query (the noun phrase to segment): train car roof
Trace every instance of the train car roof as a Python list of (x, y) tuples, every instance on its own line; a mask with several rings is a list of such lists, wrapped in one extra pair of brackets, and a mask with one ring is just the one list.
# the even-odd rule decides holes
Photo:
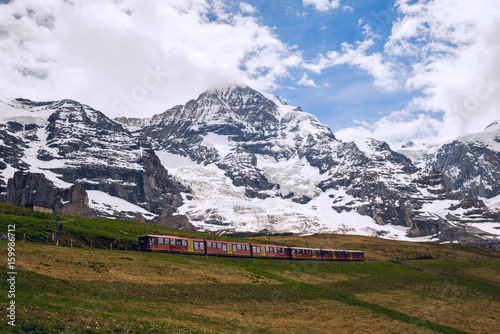
[(314, 250), (322, 250), (319, 248), (315, 248), (299, 247), (294, 247), (292, 246), (288, 248), (293, 249), (299, 249)]
[(216, 240), (212, 240), (204, 239), (208, 242), (218, 242), (225, 243), (236, 244), (247, 245), (250, 243), (244, 243), (238, 242), (228, 241)]
[(364, 251), (357, 250), (353, 250), (337, 249), (321, 249), (324, 251), (338, 251), (353, 252), (362, 252)]
[(279, 245), (263, 244), (255, 244), (251, 243), (252, 246), (260, 246), (267, 247), (284, 248), (291, 248), (288, 246)]
[(181, 237), (165, 235), (159, 235), (147, 234), (149, 235), (144, 235), (142, 236), (153, 237), (170, 238), (180, 239), (185, 240), (189, 240), (204, 241), (204, 239), (190, 238)]

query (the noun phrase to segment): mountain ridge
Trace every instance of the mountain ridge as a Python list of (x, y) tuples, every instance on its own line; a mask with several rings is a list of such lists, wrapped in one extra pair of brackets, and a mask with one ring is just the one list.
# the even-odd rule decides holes
[[(0, 143), (5, 154), (0, 156), (1, 181), (5, 184), (15, 170), (42, 172), (50, 179), (66, 188), (79, 181), (90, 194), (90, 204), (98, 191), (101, 197), (101, 214), (116, 215), (120, 212), (120, 205), (104, 210), (105, 202), (117, 197), (133, 206), (151, 219), (159, 216), (184, 215), (199, 230), (294, 232), (304, 233), (329, 232), (382, 236), (386, 238), (446, 242), (461, 242), (500, 249), (500, 213), (494, 206), (498, 190), (492, 187), (487, 207), (472, 188), (454, 187), (444, 169), (432, 166), (443, 161), (446, 167), (453, 160), (448, 150), (434, 157), (428, 153), (425, 165), (417, 165), (405, 155), (393, 150), (387, 143), (374, 139), (357, 142), (342, 142), (314, 116), (284, 102), (274, 95), (257, 91), (247, 86), (234, 86), (206, 91), (197, 98), (148, 118), (117, 118), (112, 120), (103, 114), (74, 101), (54, 107), (56, 102), (30, 102), (16, 99), (16, 106), (45, 112), (46, 121), (32, 119), (11, 105), (11, 116), (2, 118), (0, 128)], [(489, 180), (500, 180), (495, 169), (482, 168), (478, 173), (491, 172)], [(481, 155), (490, 165), (495, 163), (495, 155)], [(497, 130), (493, 124), (488, 131)]]

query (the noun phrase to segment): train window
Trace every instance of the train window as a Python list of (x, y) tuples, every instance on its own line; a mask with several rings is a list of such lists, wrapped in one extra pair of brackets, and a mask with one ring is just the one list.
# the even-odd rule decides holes
[(199, 249), (199, 243), (198, 242), (194, 242), (194, 249), (197, 250)]
[(204, 243), (203, 242), (199, 242), (200, 250), (204, 250)]
[(239, 245), (236, 245), (236, 249), (239, 250), (241, 250), (241, 245), (237, 244)]
[(183, 246), (187, 246), (187, 240), (182, 240), (182, 244)]
[(155, 238), (151, 237), (149, 242), (151, 246), (152, 245), (156, 243), (155, 241)]
[(266, 252), (269, 252), (270, 250), (270, 248), (266, 246), (265, 249)]
[(224, 252), (227, 251), (227, 244), (223, 243), (222, 245), (222, 249)]
[(232, 246), (233, 252), (236, 252), (237, 250), (237, 245), (233, 244)]

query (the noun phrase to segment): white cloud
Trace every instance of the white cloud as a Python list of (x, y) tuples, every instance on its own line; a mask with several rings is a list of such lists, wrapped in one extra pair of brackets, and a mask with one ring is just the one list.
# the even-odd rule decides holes
[(244, 13), (253, 14), (258, 11), (257, 10), (257, 9), (249, 4), (241, 2), (239, 5), (240, 10)]
[(345, 64), (358, 67), (364, 70), (369, 74), (375, 78), (374, 84), (388, 90), (395, 90), (398, 84), (396, 77), (397, 73), (395, 65), (390, 62), (384, 60), (382, 54), (378, 52), (368, 54), (368, 50), (375, 44), (373, 38), (362, 42), (356, 42), (356, 49), (353, 45), (346, 43), (342, 43), (342, 52), (330, 51), (325, 56), (321, 55), (311, 63), (307, 63), (302, 66), (307, 69), (319, 74), (326, 68)]
[(461, 134), (480, 131), (487, 125), (500, 117), (500, 42), (497, 38), (500, 34), (500, 2), (493, 0), (469, 1), (460, 1), (446, 0), (422, 2), (411, 5), (407, 1), (401, 0), (397, 2), (399, 12), (404, 15), (394, 23), (391, 37), (384, 48), (389, 55), (413, 57), (411, 74), (407, 81), (408, 88), (423, 91), (423, 96), (412, 100), (412, 107), (422, 110), (444, 113), (442, 130), (440, 134), (443, 139), (451, 139)]
[(336, 9), (340, 7), (340, 0), (330, 0), (332, 1), (326, 0), (303, 0), (303, 6), (312, 5), (319, 11), (327, 11), (332, 9)]
[(311, 80), (305, 72), (303, 76), (298, 82), (298, 84), (303, 86), (314, 87), (318, 87), (318, 86), (312, 79)]
[(439, 141), (439, 131), (442, 126), (442, 122), (423, 113), (416, 115), (406, 111), (398, 111), (390, 114), (373, 123), (360, 121), (356, 121), (357, 125), (352, 127), (345, 128), (335, 132), (335, 136), (343, 141), (360, 141), (369, 138), (373, 138), (385, 141), (390, 144), (392, 149), (398, 149), (404, 144), (411, 140), (415, 142), (424, 143)]
[(355, 12), (354, 11), (354, 8), (352, 6), (346, 5), (342, 7), (343, 12), (344, 11), (347, 11), (351, 13)]
[(227, 82), (248, 84), (258, 89), (269, 90), (275, 87), (278, 79), (288, 75), (289, 68), (299, 66), (302, 61), (301, 54), (280, 41), (270, 28), (262, 25), (257, 18), (251, 16), (254, 7), (242, 3), (237, 14), (228, 12), (224, 2), (200, 0), (172, 0), (167, 2), (148, 0), (96, 0), (70, 2), (61, 0), (19, 0), (0, 7), (0, 50), (2, 54), (0, 87), (1, 95), (9, 97), (22, 97), (41, 100), (68, 98), (79, 100), (114, 116), (124, 113), (128, 116), (147, 116), (195, 97), (208, 87)]
[[(500, 2), (493, 0), (468, 1), (444, 0), (419, 1), (412, 4), (407, 0), (398, 0), (396, 6), (399, 16), (392, 24), (392, 32), (384, 47), (384, 52), (375, 56), (376, 70), (368, 71), (377, 79), (377, 75), (383, 77), (383, 66), (389, 58), (398, 68), (405, 67), (407, 71), (398, 73), (404, 80), (408, 90), (421, 94), (410, 102), (403, 113), (407, 118), (386, 117), (373, 124), (363, 124), (336, 132), (340, 137), (351, 138), (362, 136), (374, 137), (396, 144), (400, 144), (408, 139), (422, 140), (426, 135), (440, 142), (448, 141), (464, 134), (483, 130), (488, 124), (500, 118), (500, 42)], [(350, 47), (343, 55), (337, 53), (320, 60), (312, 69), (320, 70), (323, 66), (340, 62), (353, 63), (350, 59), (366, 59), (365, 52), (360, 52), (357, 57), (349, 56), (353, 54)], [(436, 114), (432, 118), (428, 116), (428, 112)]]

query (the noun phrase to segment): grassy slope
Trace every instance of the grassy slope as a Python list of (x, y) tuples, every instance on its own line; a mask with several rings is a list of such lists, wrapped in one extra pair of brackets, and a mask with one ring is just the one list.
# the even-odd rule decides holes
[[(74, 220), (65, 224), (60, 239), (63, 245), (70, 245), (72, 238), (75, 248), (16, 242), (18, 281), (16, 285), (17, 325), (15, 330), (6, 326), (6, 295), (2, 293), (0, 315), (3, 319), (0, 332), (77, 333), (115, 332), (160, 333), (354, 333), (424, 333), (431, 332), (457, 333), (462, 332), (499, 333), (500, 305), (500, 261), (497, 254), (488, 250), (459, 246), (424, 244), (409, 244), (374, 238), (334, 235), (318, 235), (307, 238), (308, 246), (331, 247), (336, 241), (338, 246), (355, 249), (363, 247), (370, 259), (400, 258), (401, 246), (409, 258), (431, 253), (434, 257), (463, 259), (407, 260), (412, 266), (383, 261), (368, 261), (361, 263), (333, 263), (235, 259), (136, 252), (137, 236), (143, 233), (144, 225), (133, 222), (62, 217), (61, 220)], [(16, 223), (17, 239), (36, 242), (50, 241), (54, 217), (8, 206), (0, 206), (0, 226), (4, 231), (9, 223)], [(206, 235), (153, 226), (148, 226), (149, 232), (202, 237)], [(272, 237), (273, 243), (306, 245), (305, 239), (297, 236)], [(2, 265), (1, 280), (5, 283), (6, 263)], [(5, 250), (7, 243), (3, 240), (0, 249)], [(109, 243), (113, 243), (113, 251), (109, 250)], [(90, 239), (94, 249), (89, 248)]]

